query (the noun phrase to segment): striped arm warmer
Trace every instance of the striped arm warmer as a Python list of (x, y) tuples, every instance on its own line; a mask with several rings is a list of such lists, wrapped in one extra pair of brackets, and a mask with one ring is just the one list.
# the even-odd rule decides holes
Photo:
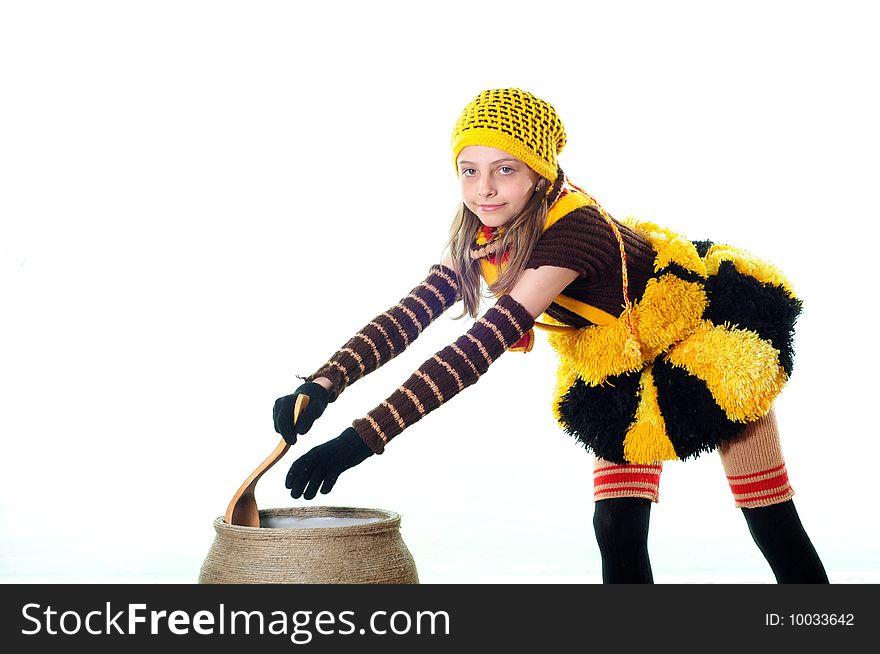
[(435, 319), (454, 303), (459, 297), (459, 285), (456, 275), (451, 269), (441, 265), (435, 265), (430, 268), (428, 276), (396, 305), (373, 319), (348, 341), (322, 366), (304, 381), (312, 381), (322, 376), (331, 380), (333, 387), (328, 401), (334, 401), (345, 388), (399, 354)]
[(468, 386), (476, 382), (494, 360), (519, 339), (533, 326), (534, 320), (524, 307), (508, 295), (503, 295), (464, 335), (429, 359), (396, 391), (385, 401), (362, 418), (354, 421), (353, 426), (365, 443), (377, 454), (381, 454), (389, 440)]

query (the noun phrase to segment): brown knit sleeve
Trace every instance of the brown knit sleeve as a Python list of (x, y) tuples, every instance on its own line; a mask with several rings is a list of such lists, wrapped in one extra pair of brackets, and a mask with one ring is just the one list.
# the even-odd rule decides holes
[(394, 393), (364, 417), (353, 422), (353, 426), (364, 441), (375, 453), (381, 454), (389, 440), (470, 385), (474, 384), (496, 359), (527, 332), (534, 324), (533, 318), (524, 307), (509, 295), (504, 295), (463, 335), (429, 359)]
[(431, 267), (428, 276), (397, 304), (373, 319), (362, 328), (348, 341), (320, 368), (304, 379), (310, 381), (322, 376), (331, 380), (333, 387), (330, 392), (330, 402), (334, 401), (346, 387), (373, 371), (405, 350), (431, 322), (438, 317), (460, 297), (460, 287), (456, 274), (449, 268), (439, 264)]
[[(620, 250), (614, 232), (601, 215), (593, 207), (581, 207), (566, 215), (547, 230), (537, 242), (525, 268), (536, 268), (546, 265), (564, 267), (578, 272), (583, 283), (594, 283), (620, 273)], [(618, 223), (618, 227), (623, 239), (628, 258), (639, 258), (648, 257), (648, 262), (654, 258), (649, 246), (626, 227)]]

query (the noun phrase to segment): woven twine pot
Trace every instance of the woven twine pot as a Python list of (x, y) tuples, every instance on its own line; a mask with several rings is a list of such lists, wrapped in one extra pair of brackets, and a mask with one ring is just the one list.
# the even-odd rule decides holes
[[(379, 509), (315, 506), (259, 510), (261, 528), (255, 528), (227, 524), (222, 516), (214, 520), (215, 538), (200, 571), (199, 584), (217, 583), (370, 584), (418, 584), (418, 576), (414, 560), (402, 539), (400, 531), (400, 515)], [(326, 519), (326, 523), (338, 522), (352, 522), (341, 526), (312, 526)], [(309, 526), (272, 526), (299, 521)]]

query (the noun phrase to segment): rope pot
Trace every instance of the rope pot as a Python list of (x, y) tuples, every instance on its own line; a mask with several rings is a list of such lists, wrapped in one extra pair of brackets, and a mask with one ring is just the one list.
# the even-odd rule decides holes
[(229, 524), (220, 516), (214, 522), (215, 538), (200, 571), (199, 583), (383, 584), (418, 584), (418, 577), (415, 563), (401, 536), (399, 514), (387, 510), (347, 507), (311, 506), (259, 510), (260, 528)]

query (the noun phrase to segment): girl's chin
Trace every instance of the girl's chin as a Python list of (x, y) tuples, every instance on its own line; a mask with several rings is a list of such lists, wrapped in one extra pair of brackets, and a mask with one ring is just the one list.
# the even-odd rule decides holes
[(484, 226), (489, 227), (500, 227), (508, 223), (510, 221), (507, 218), (488, 216), (477, 214), (480, 221)]

